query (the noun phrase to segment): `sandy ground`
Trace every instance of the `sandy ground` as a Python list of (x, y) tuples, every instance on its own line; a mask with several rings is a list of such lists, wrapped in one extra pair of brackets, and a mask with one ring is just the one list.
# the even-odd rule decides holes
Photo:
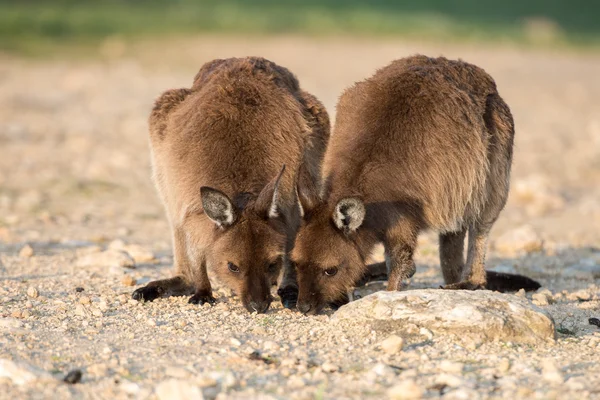
[[(142, 43), (126, 49), (118, 43), (106, 43), (94, 60), (26, 60), (0, 55), (0, 358), (26, 363), (39, 378), (21, 386), (0, 373), (0, 398), (150, 398), (173, 395), (169, 378), (190, 397), (201, 389), (207, 398), (381, 398), (385, 396), (465, 398), (600, 398), (600, 329), (588, 324), (588, 319), (600, 315), (600, 55), (553, 53), (498, 47), (447, 46), (401, 42), (340, 39), (255, 39), (207, 37), (161, 43)], [(377, 346), (384, 337), (366, 334), (360, 325), (340, 333), (329, 324), (330, 313), (310, 318), (282, 308), (276, 301), (266, 315), (249, 315), (229, 292), (219, 288), (217, 306), (193, 306), (181, 297), (144, 304), (130, 300), (132, 277), (139, 284), (170, 274), (170, 232), (150, 180), (146, 121), (153, 99), (164, 89), (188, 86), (202, 63), (216, 57), (262, 55), (290, 68), (298, 76), (303, 87), (319, 96), (333, 115), (335, 102), (342, 89), (396, 58), (416, 53), (463, 58), (485, 68), (496, 80), (501, 94), (513, 110), (517, 128), (511, 198), (492, 234), (489, 268), (525, 274), (539, 280), (548, 290), (534, 300), (554, 317), (558, 331), (555, 345), (523, 346), (507, 343), (487, 343), (462, 346), (442, 336), (389, 355)], [(77, 260), (117, 240), (138, 245), (156, 255), (156, 261), (140, 261), (135, 269), (82, 266)], [(437, 287), (441, 282), (434, 234), (422, 235), (412, 288)], [(59, 378), (76, 367), (83, 371), (82, 383), (74, 386), (43, 381), (41, 369)], [(373, 284), (366, 291), (381, 289), (383, 284)]]

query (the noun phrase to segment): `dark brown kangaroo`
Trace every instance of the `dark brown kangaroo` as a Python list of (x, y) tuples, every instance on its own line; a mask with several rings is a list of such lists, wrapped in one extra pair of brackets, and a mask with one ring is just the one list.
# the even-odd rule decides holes
[[(299, 291), (298, 309), (305, 313), (317, 313), (327, 304), (339, 304), (345, 300), (346, 294), (367, 272), (365, 261), (376, 243), (383, 243), (389, 276), (388, 290), (400, 290), (403, 281), (416, 273), (413, 258), (418, 233), (424, 229), (433, 229), (439, 232), (441, 266), (447, 289), (478, 289), (486, 287), (485, 255), (486, 241), (491, 228), (505, 204), (509, 187), (514, 131), (513, 119), (509, 109), (498, 93), (493, 79), (482, 69), (468, 63), (418, 55), (395, 61), (370, 78), (347, 89), (339, 99), (335, 128), (326, 151), (323, 167), (324, 188), (321, 192), (308, 179), (300, 180), (297, 188), (304, 217), (292, 254), (292, 260), (297, 264)], [(469, 239), (466, 264), (464, 260), (464, 240), (468, 229)]]
[(295, 76), (288, 70), (262, 58), (250, 57), (214, 60), (201, 67), (190, 89), (177, 89), (165, 91), (156, 102), (149, 119), (153, 177), (172, 229), (174, 253), (175, 277), (154, 281), (134, 292), (133, 299), (147, 300), (174, 295), (193, 295), (189, 301), (196, 304), (214, 303), (208, 271), (235, 291), (249, 311), (265, 312), (272, 301), (271, 288), (284, 268), (280, 291), (284, 306), (293, 307), (297, 298), (296, 272), (287, 259), (300, 219), (294, 187), (295, 177), (301, 164), (307, 179), (319, 179), (322, 158), (329, 136), (329, 119), (324, 107), (314, 96), (301, 90)]

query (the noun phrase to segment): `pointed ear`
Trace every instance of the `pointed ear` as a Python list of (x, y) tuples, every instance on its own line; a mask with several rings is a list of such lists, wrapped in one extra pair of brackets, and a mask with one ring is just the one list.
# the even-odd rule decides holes
[(302, 163), (299, 168), (296, 179), (296, 193), (297, 201), (301, 216), (303, 217), (313, 209), (318, 203), (320, 199), (315, 179), (311, 175), (306, 166)]
[(276, 218), (280, 216), (281, 212), (281, 205), (280, 203), (281, 199), (279, 185), (282, 177), (287, 166), (283, 165), (279, 174), (270, 182), (264, 187), (258, 196), (254, 207), (256, 212), (269, 218)]
[(203, 186), (200, 190), (203, 209), (205, 214), (219, 227), (232, 225), (235, 221), (237, 217), (233, 204), (226, 194), (220, 191), (209, 187)]
[(351, 197), (349, 198), (345, 198), (339, 201), (335, 208), (333, 220), (337, 228), (346, 232), (354, 232), (362, 225), (366, 212), (364, 204), (360, 199)]

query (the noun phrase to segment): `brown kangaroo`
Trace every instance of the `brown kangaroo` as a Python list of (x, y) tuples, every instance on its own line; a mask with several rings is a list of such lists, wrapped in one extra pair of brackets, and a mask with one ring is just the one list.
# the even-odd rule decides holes
[[(383, 243), (388, 274), (388, 290), (400, 290), (403, 281), (416, 273), (413, 258), (418, 233), (426, 228), (439, 232), (441, 266), (447, 289), (478, 289), (487, 287), (484, 259), (488, 233), (504, 206), (508, 195), (514, 132), (513, 118), (508, 107), (498, 94), (494, 80), (482, 69), (464, 62), (418, 55), (395, 61), (369, 78), (350, 87), (340, 97), (334, 131), (326, 151), (323, 166), (323, 188), (320, 192), (310, 179), (300, 179), (297, 186), (303, 219), (291, 256), (297, 267), (299, 288), (298, 309), (304, 313), (317, 313), (327, 304), (338, 305), (347, 301), (346, 293), (368, 273), (365, 261), (376, 243)], [(488, 273), (496, 290), (506, 285), (506, 274)], [(515, 275), (508, 275), (520, 279), (520, 284), (540, 287), (537, 282)], [(467, 229), (470, 234), (466, 264), (464, 260), (464, 242)]]
[(287, 258), (300, 222), (295, 191), (295, 176), (301, 164), (306, 179), (319, 179), (322, 159), (329, 136), (329, 118), (322, 104), (312, 95), (300, 89), (297, 79), (289, 70), (263, 58), (251, 57), (213, 60), (202, 66), (190, 89), (172, 89), (162, 94), (156, 102), (149, 119), (153, 177), (172, 229), (175, 274), (173, 278), (154, 281), (134, 291), (133, 299), (152, 301), (158, 297), (177, 295), (193, 295), (188, 301), (195, 304), (214, 303), (208, 271), (212, 271), (217, 278), (235, 291), (249, 311), (265, 312), (272, 301), (271, 288), (277, 281), (283, 265), (284, 272), (280, 287), (280, 295), (285, 306), (293, 307), (297, 298), (296, 275)]

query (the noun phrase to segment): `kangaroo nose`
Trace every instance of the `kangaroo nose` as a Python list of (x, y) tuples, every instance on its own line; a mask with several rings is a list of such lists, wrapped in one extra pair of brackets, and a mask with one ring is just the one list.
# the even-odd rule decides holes
[(297, 306), (298, 309), (301, 313), (306, 314), (310, 311), (312, 307), (311, 306), (309, 303), (298, 303)]
[(250, 301), (248, 304), (248, 311), (253, 312), (262, 313), (266, 312), (270, 305), (270, 301), (264, 301), (260, 302), (254, 301)]

